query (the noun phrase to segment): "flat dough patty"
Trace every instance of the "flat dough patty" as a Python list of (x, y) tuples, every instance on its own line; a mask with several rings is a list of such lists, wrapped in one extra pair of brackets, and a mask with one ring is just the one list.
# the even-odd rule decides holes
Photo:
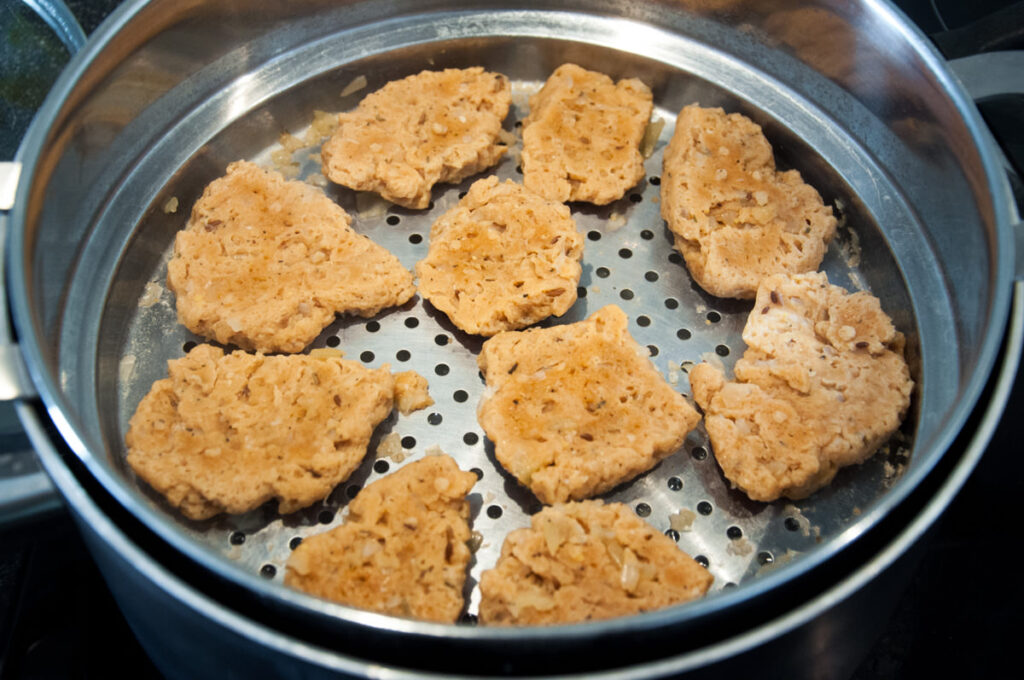
[(390, 252), (350, 228), (350, 217), (318, 189), (247, 162), (229, 164), (226, 175), (210, 184), (194, 207), (187, 227), (176, 236), (173, 256), (168, 265), (168, 285), (176, 294), (179, 319), (190, 331), (224, 344), (265, 352), (300, 352), (341, 312), (370, 318), (382, 309), (404, 303), (416, 292), (412, 276)]
[(394, 615), (441, 622), (456, 622), (464, 606), (463, 591), (470, 554), (469, 504), (465, 498), (477, 479), (473, 473), (461, 471), (448, 455), (435, 455), (413, 462), (365, 487), (351, 502), (345, 523), (327, 532), (304, 539), (288, 560), (284, 583), (314, 595), (356, 607)]
[(530, 115), (524, 120), (522, 162), (525, 186), (540, 195), (555, 201), (581, 201), (604, 205), (620, 198), (644, 176), (643, 157), (638, 149), (654, 107), (651, 90), (639, 79), (625, 79), (615, 83), (606, 75), (571, 64), (563, 64), (551, 75), (539, 93), (530, 98)]
[(770, 274), (813, 272), (820, 264), (836, 228), (836, 218), (815, 189), (804, 182), (796, 169), (777, 173), (772, 149), (759, 126), (741, 114), (689, 105), (680, 111), (672, 138), (664, 154), (661, 187), (662, 215), (675, 237), (675, 243), (696, 282), (707, 291), (719, 297), (753, 298), (761, 280)]
[(682, 395), (674, 391), (650, 362), (647, 351), (628, 334), (626, 315), (614, 304), (601, 309), (585, 321), (548, 328), (498, 334), (484, 344), (478, 360), (489, 389), (478, 410), (478, 419), (495, 446), (496, 459), (545, 504), (588, 498), (608, 490), (648, 470), (680, 447), (687, 433), (695, 427), (700, 418)]
[(490, 336), (498, 332), (523, 328), (551, 316), (563, 315), (576, 301), (584, 242), (567, 206), (540, 197), (510, 180), (500, 184), (494, 176), (476, 181), (461, 201), (432, 224), (428, 256), (416, 265), (420, 294), (445, 313), (456, 326), (469, 333)]
[(802, 499), (829, 483), (841, 467), (865, 461), (898, 427), (908, 408), (913, 385), (903, 354), (904, 339), (881, 309), (878, 299), (865, 292), (850, 293), (829, 283), (825, 273), (771, 276), (763, 281), (742, 336), (748, 348), (734, 368), (736, 382), (727, 382), (721, 370), (702, 363), (689, 373), (695, 399), (705, 412), (705, 423), (715, 455), (726, 477), (755, 500)]
[(132, 416), (126, 437), (128, 462), (134, 471), (190, 519), (205, 519), (222, 512), (244, 513), (276, 497), (281, 513), (290, 513), (322, 499), (353, 472), (364, 457), (374, 428), (392, 411), (395, 384), (387, 366), (372, 371), (358, 363), (334, 358), (312, 358), (304, 355), (274, 356), (254, 355), (239, 351), (227, 355), (212, 345), (198, 345), (183, 358), (168, 361), (169, 377), (155, 382)]
[(392, 82), (365, 97), (354, 111), (339, 114), (339, 127), (322, 148), (323, 172), (331, 181), (356, 190), (377, 192), (386, 199), (408, 208), (421, 209), (429, 207), (432, 187), (437, 183), (457, 182), (497, 163), (508, 148), (497, 141), (511, 104), (510, 84), (505, 76), (475, 68), (427, 71)]
[(491, 625), (538, 625), (581, 622), (637, 614), (700, 598), (708, 591), (713, 579), (709, 572), (677, 547), (673, 541), (636, 516), (629, 507), (618, 503), (604, 505), (599, 500), (548, 506), (532, 517), (530, 527), (511, 532), (506, 538), (496, 567), (481, 574), (480, 622)]

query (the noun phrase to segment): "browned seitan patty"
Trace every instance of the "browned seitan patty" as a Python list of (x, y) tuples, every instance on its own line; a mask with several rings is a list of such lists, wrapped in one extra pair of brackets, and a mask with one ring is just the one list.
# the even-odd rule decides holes
[(222, 512), (244, 513), (276, 497), (280, 513), (292, 512), (324, 498), (354, 471), (364, 457), (374, 428), (392, 411), (395, 383), (387, 367), (369, 371), (359, 363), (335, 358), (314, 358), (302, 355), (264, 356), (237, 351), (227, 355), (212, 345), (198, 345), (183, 358), (168, 361), (169, 377), (155, 382), (132, 416), (126, 438), (128, 450), (127, 461), (136, 473), (190, 519), (205, 519)]
[(584, 242), (567, 206), (540, 197), (510, 180), (500, 184), (494, 176), (476, 181), (461, 201), (437, 220), (431, 228), (429, 253), (416, 267), (420, 294), (448, 316), (455, 325), (469, 333), (490, 336), (498, 332), (523, 328), (551, 316), (564, 314), (576, 300)]
[(641, 613), (700, 598), (708, 591), (713, 579), (709, 572), (677, 547), (673, 541), (636, 516), (629, 507), (618, 503), (604, 505), (599, 501), (585, 501), (544, 508), (532, 518), (530, 528), (515, 530), (507, 536), (496, 566), (481, 575), (480, 621), (490, 625), (540, 625), (589, 621)]
[(824, 273), (796, 275), (775, 275), (763, 280), (742, 337), (749, 347), (735, 366), (735, 382), (727, 382), (721, 370), (703, 363), (689, 373), (695, 400), (705, 410), (705, 423), (715, 455), (726, 477), (754, 500), (801, 499), (831, 482), (839, 468), (867, 460), (898, 427), (908, 408), (913, 385), (903, 354), (904, 339), (881, 309), (878, 299), (865, 292), (850, 293), (829, 283)]
[(465, 498), (476, 481), (474, 473), (461, 471), (448, 455), (434, 455), (412, 463), (364, 488), (351, 502), (345, 523), (329, 531), (303, 540), (289, 558), (284, 583), (314, 595), (352, 606), (398, 616), (441, 622), (456, 622), (464, 606), (463, 589), (470, 556), (469, 504)]
[(680, 393), (675, 392), (650, 362), (646, 348), (639, 346), (628, 333), (626, 315), (613, 304), (598, 311), (585, 321), (548, 328), (498, 334), (484, 344), (478, 360), (489, 388), (478, 409), (478, 419), (494, 445), (497, 460), (545, 504), (588, 498), (608, 490), (648, 470), (680, 447), (687, 433), (696, 426), (700, 418)]
[(522, 168), (526, 187), (546, 198), (558, 201), (582, 201), (603, 205), (619, 199), (644, 176), (643, 157), (638, 149), (653, 110), (652, 93), (639, 79), (625, 79), (615, 83), (606, 75), (571, 64), (563, 64), (551, 75), (539, 93), (530, 98), (530, 115), (524, 120), (523, 135)]
[(813, 272), (820, 264), (836, 228), (836, 218), (815, 189), (803, 182), (798, 171), (776, 172), (772, 149), (758, 125), (740, 114), (690, 105), (680, 111), (673, 136), (664, 154), (661, 187), (661, 211), (696, 283), (709, 292), (720, 297), (753, 298), (761, 280), (772, 274)]
[(505, 76), (476, 68), (427, 71), (392, 82), (365, 97), (354, 111), (339, 114), (339, 127), (322, 148), (323, 172), (331, 181), (356, 190), (376, 192), (386, 199), (405, 207), (419, 209), (429, 207), (432, 186), (438, 183), (457, 182), (497, 163), (508, 148), (497, 140), (511, 103), (510, 84)]
[(211, 183), (194, 207), (187, 227), (176, 236), (173, 256), (168, 265), (168, 285), (176, 295), (179, 320), (192, 332), (224, 344), (265, 352), (300, 352), (341, 312), (370, 318), (382, 309), (404, 303), (416, 292), (412, 276), (390, 252), (350, 229), (350, 217), (318, 189), (247, 162), (231, 163), (225, 176)]

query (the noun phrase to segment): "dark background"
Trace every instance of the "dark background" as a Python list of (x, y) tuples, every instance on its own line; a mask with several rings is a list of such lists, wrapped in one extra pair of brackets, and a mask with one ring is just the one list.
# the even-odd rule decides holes
[[(957, 677), (978, 678), (1021, 677), (1014, 643), (1024, 623), (1024, 588), (1015, 572), (1019, 500), (1024, 494), (1024, 466), (1021, 461), (1021, 417), (1024, 412), (1024, 380), (1019, 378), (1003, 421), (977, 470), (930, 534), (911, 582), (883, 629), (862, 631), (877, 641), (852, 678), (859, 680), (879, 678)], [(64, 511), (0, 532), (0, 677), (21, 680), (45, 678), (104, 678), (124, 674), (137, 679), (160, 678), (121, 616), (93, 562)], [(0, 1), (0, 160), (11, 160), (34, 113), (68, 57), (66, 49), (16, 0)], [(1024, 49), (1024, 3), (1001, 0), (898, 0), (897, 4), (951, 57), (992, 49)], [(1024, 101), (1020, 97), (982, 103), (981, 110), (1019, 169), (1024, 167)], [(68, 2), (88, 35), (120, 2), (116, 0), (81, 0)], [(0, 449), (28, 446), (22, 434), (0, 435)]]

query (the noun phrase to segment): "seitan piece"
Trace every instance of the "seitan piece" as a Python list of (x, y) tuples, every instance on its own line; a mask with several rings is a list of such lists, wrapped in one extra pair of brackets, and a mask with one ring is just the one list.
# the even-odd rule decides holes
[(290, 513), (324, 498), (354, 471), (365, 456), (373, 430), (392, 411), (395, 383), (387, 366), (372, 371), (355, 362), (334, 358), (314, 358), (301, 355), (265, 356), (236, 351), (228, 355), (212, 345), (198, 345), (183, 358), (168, 361), (169, 377), (155, 382), (132, 416), (126, 437), (127, 461), (134, 471), (190, 519), (205, 519), (221, 513), (244, 513), (276, 497), (280, 513)]
[(567, 206), (540, 197), (510, 180), (501, 183), (494, 176), (476, 181), (461, 201), (437, 220), (431, 228), (429, 253), (416, 267), (420, 294), (446, 315), (459, 328), (469, 333), (487, 336), (503, 331), (520, 329), (549, 317), (563, 315), (576, 301), (584, 242)]
[(687, 433), (696, 426), (700, 418), (683, 396), (673, 390), (650, 362), (646, 348), (639, 346), (628, 333), (626, 315), (613, 304), (598, 311), (585, 321), (548, 328), (498, 334), (484, 343), (478, 362), (489, 389), (479, 406), (477, 418), (494, 444), (497, 461), (546, 504), (587, 498), (608, 490), (648, 470), (680, 447)]
[(702, 363), (689, 372), (694, 397), (705, 413), (705, 423), (715, 456), (727, 478), (754, 500), (802, 499), (829, 483), (841, 467), (866, 461), (899, 426), (909, 405), (913, 384), (903, 354), (904, 339), (881, 308), (878, 299), (865, 292), (850, 293), (829, 283), (826, 274), (776, 275), (766, 278), (759, 287), (755, 305), (742, 334), (748, 348), (735, 367), (735, 382), (727, 382), (721, 370)]
[(435, 455), (413, 462), (365, 487), (351, 502), (345, 523), (329, 531), (303, 540), (288, 559), (284, 583), (310, 594), (356, 607), (393, 615), (440, 622), (455, 622), (464, 608), (463, 588), (470, 556), (469, 502), (465, 498), (477, 479), (473, 473), (460, 470), (448, 455)]
[(429, 392), (429, 385), (426, 378), (414, 371), (408, 371), (395, 374), (395, 401), (400, 412), (404, 415), (408, 415), (414, 412), (425, 408), (435, 403)]
[(496, 566), (481, 575), (480, 621), (489, 625), (546, 625), (604, 619), (641, 613), (700, 598), (708, 591), (713, 579), (710, 573), (677, 547), (673, 541), (636, 516), (629, 507), (619, 503), (603, 505), (599, 500), (548, 506), (532, 517), (530, 528), (515, 530), (507, 536)]
[(708, 292), (719, 297), (753, 298), (761, 280), (775, 273), (801, 273), (817, 270), (838, 224), (830, 207), (824, 205), (818, 192), (803, 181), (798, 171), (777, 172), (771, 146), (756, 123), (738, 113), (727, 114), (720, 108), (707, 109), (692, 105), (684, 107), (677, 118), (675, 131), (663, 157), (661, 212), (695, 281)]
[(554, 71), (541, 90), (530, 98), (530, 115), (524, 120), (522, 165), (525, 186), (540, 195), (555, 201), (584, 201), (602, 206), (620, 198), (644, 177), (643, 157), (639, 149), (653, 109), (653, 98), (650, 89), (638, 79), (624, 79), (615, 84), (607, 75), (584, 69), (574, 64), (564, 64)]
[(497, 140), (511, 104), (510, 84), (505, 76), (476, 68), (427, 71), (392, 82), (365, 97), (354, 111), (339, 114), (339, 127), (322, 148), (323, 172), (331, 181), (356, 190), (377, 192), (385, 199), (408, 208), (421, 209), (429, 207), (432, 186), (438, 183), (454, 183), (496, 164), (508, 148)]
[(168, 265), (168, 285), (176, 294), (179, 319), (190, 331), (221, 343), (264, 352), (299, 352), (342, 312), (370, 318), (384, 308), (406, 303), (415, 292), (413, 277), (390, 252), (350, 228), (350, 217), (319, 190), (300, 181), (286, 181), (280, 174), (241, 160), (228, 166), (226, 175), (212, 182), (195, 205), (186, 228), (177, 234), (172, 258)]

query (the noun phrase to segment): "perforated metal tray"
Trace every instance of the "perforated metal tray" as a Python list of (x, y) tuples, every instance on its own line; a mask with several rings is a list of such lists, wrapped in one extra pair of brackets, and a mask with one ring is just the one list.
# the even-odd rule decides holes
[[(378, 428), (364, 464), (324, 502), (283, 517), (272, 504), (248, 514), (197, 523), (187, 522), (139, 481), (137, 490), (179, 523), (188, 536), (253, 574), (280, 583), (289, 554), (301, 539), (344, 522), (346, 504), (360, 489), (437, 446), (480, 477), (471, 495), (472, 527), (480, 535), (468, 581), (466, 622), (473, 620), (480, 599), (476, 583), (482, 571), (494, 565), (507, 532), (527, 525), (541, 504), (499, 466), (475, 416), (484, 385), (475, 362), (484, 339), (461, 332), (418, 295), (403, 307), (385, 311), (372, 320), (344, 318), (335, 321), (311, 347), (336, 347), (372, 368), (388, 363), (394, 371), (414, 369), (428, 378), (435, 405), (406, 417), (394, 414)], [(797, 560), (857, 521), (898, 476), (907, 449), (895, 444), (863, 465), (841, 472), (832, 486), (802, 502), (756, 503), (731, 488), (720, 473), (702, 426), (690, 434), (680, 450), (643, 475), (601, 497), (626, 504), (710, 570), (714, 577), (713, 592), (743, 584)], [(586, 236), (578, 301), (564, 317), (548, 319), (542, 326), (580, 321), (604, 305), (616, 304), (628, 314), (630, 334), (650, 351), (652, 361), (672, 387), (689, 396), (688, 368), (711, 355), (729, 368), (745, 350), (740, 335), (752, 302), (714, 298), (698, 288), (689, 275), (659, 214), (662, 150), (672, 135), (675, 110), (658, 103), (653, 119), (665, 124), (646, 164), (646, 178), (615, 203), (601, 208), (582, 204), (571, 205), (579, 231)], [(181, 356), (200, 339), (177, 324), (173, 295), (164, 285), (169, 246), (142, 286), (135, 284), (137, 312), (133, 314), (118, 358), (120, 387), (112, 439), (121, 442), (132, 412), (153, 381), (165, 375), (165, 360)], [(392, 251), (409, 268), (426, 255), (431, 222), (456, 203), (472, 182), (490, 173), (520, 181), (519, 142), (497, 167), (454, 186), (436, 187), (431, 209), (419, 212), (363, 199), (343, 187), (329, 186), (325, 191), (354, 217), (354, 228)], [(868, 222), (852, 226), (844, 208), (857, 202), (836, 175), (820, 175), (821, 160), (794, 157), (790, 132), (771, 140), (781, 147), (780, 166), (795, 165), (811, 176), (837, 210), (842, 225), (823, 266), (833, 282), (851, 289), (866, 287), (857, 267), (857, 230), (875, 228)], [(181, 197), (173, 184), (163, 192), (148, 219), (155, 222), (184, 224), (199, 183), (191, 183), (191, 195)], [(529, 94), (540, 88), (541, 80), (514, 80), (514, 106), (505, 127), (518, 137)], [(294, 152), (299, 177), (321, 184), (315, 146)], [(404, 460), (375, 457), (380, 438), (393, 432), (401, 436)], [(275, 143), (251, 155), (251, 159), (274, 168)], [(384, 82), (372, 76), (369, 88), (344, 98), (346, 108)], [(680, 519), (693, 516), (687, 530), (672, 530), (670, 516), (680, 514)], [(167, 213), (166, 200), (178, 198), (177, 213)], [(302, 138), (306, 129), (290, 126), (289, 132)], [(627, 67), (613, 75), (633, 75)]]

